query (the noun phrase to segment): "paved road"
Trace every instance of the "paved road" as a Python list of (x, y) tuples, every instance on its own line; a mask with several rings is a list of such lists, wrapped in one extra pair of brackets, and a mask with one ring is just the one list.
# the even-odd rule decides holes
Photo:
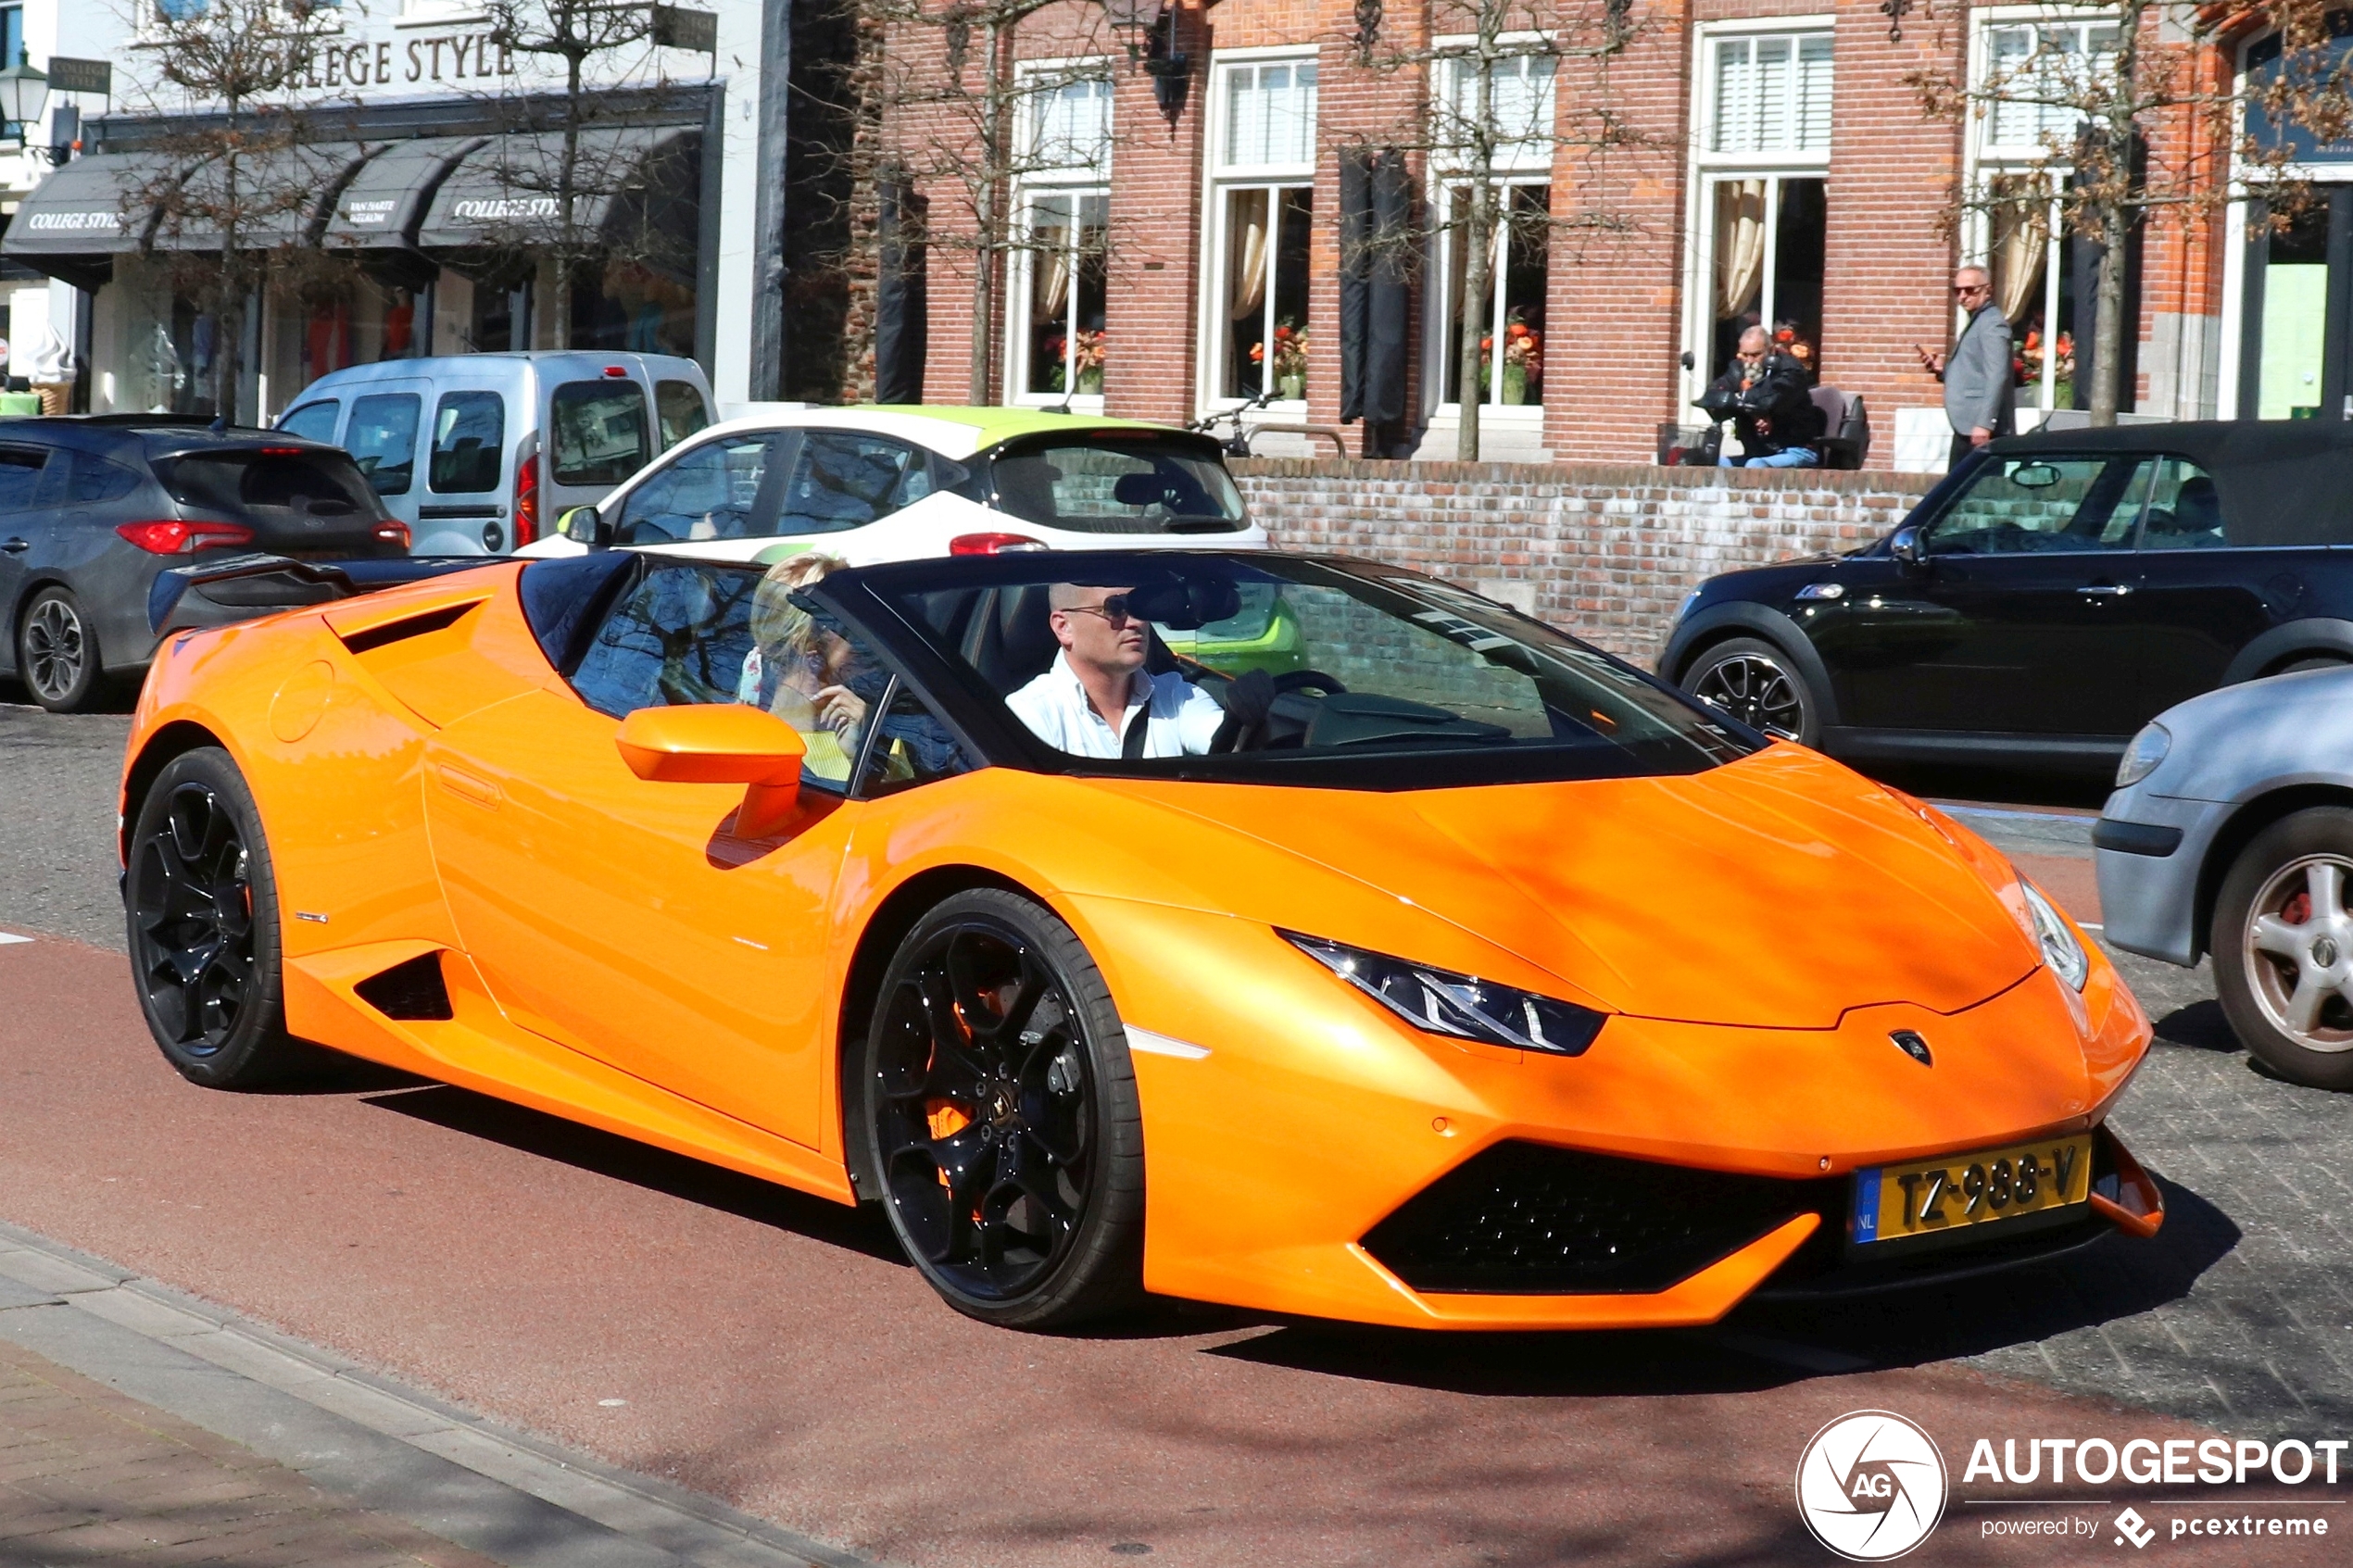
[[(2164, 1037), (2118, 1121), (2170, 1187), (2173, 1217), (2155, 1244), (2109, 1244), (2083, 1264), (1831, 1315), (1754, 1310), (1705, 1335), (1428, 1338), (1166, 1310), (1099, 1336), (1032, 1340), (977, 1328), (937, 1305), (875, 1223), (855, 1214), (461, 1093), (358, 1070), (303, 1093), (234, 1098), (188, 1089), (165, 1070), (140, 1029), (117, 952), (45, 940), (0, 949), (0, 1083), (10, 1114), (0, 1149), (0, 1214), (619, 1464), (689, 1486), (824, 1540), (922, 1564), (1089, 1562), (1139, 1545), (1180, 1563), (1808, 1559), (1785, 1500), (1791, 1456), (1823, 1419), (1868, 1404), (1905, 1411), (1943, 1436), (2148, 1432), (2163, 1424), (2117, 1402), (2244, 1433), (2344, 1431), (2353, 1408), (2344, 1356), (2352, 1253), (2342, 1225), (2348, 1101), (2262, 1078), (2222, 1035), (2203, 976), (2127, 960)], [(0, 926), (82, 935), (120, 949), (107, 840), (120, 720), (0, 715), (0, 801), (51, 800), (37, 814), (0, 816)], [(2079, 910), (2082, 827), (1978, 819)], [(2017, 1557), (1947, 1529), (1931, 1561)]]

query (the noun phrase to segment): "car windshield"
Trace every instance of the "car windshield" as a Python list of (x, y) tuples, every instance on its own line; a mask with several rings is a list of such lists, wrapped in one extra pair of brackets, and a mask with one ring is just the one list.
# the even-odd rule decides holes
[(997, 508), (1026, 521), (1058, 529), (1098, 533), (1215, 533), (1239, 531), (1247, 525), (1241, 494), (1212, 448), (1200, 444), (1143, 436), (1057, 438), (1009, 445), (989, 463), (989, 482)]
[[(951, 664), (977, 699), (1001, 706), (1009, 734), (1047, 766), (1372, 788), (1699, 771), (1749, 752), (1755, 738), (1621, 661), (1459, 588), (1381, 567), (1270, 557), (1153, 554), (1072, 554), (881, 569), (868, 577), (877, 593)], [(1131, 704), (1119, 729), (1101, 717), (1092, 690), (1116, 691), (1124, 679)]]

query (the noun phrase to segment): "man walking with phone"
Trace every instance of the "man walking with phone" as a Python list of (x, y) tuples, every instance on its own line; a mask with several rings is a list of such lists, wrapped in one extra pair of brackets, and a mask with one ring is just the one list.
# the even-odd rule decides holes
[(1969, 317), (1949, 356), (1936, 355), (1915, 344), (1922, 366), (1944, 383), (1944, 405), (1953, 435), (1948, 469), (1957, 467), (1969, 451), (1996, 436), (2011, 433), (2014, 373), (2010, 326), (2006, 315), (1993, 302), (1990, 276), (1984, 268), (1968, 265), (1954, 274), (1952, 291), (1955, 301)]

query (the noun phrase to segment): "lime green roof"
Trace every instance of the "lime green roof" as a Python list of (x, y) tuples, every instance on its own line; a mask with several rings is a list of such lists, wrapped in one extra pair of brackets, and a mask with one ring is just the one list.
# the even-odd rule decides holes
[(1164, 431), (1177, 428), (1170, 425), (1023, 407), (945, 407), (924, 405), (874, 406), (876, 411), (939, 420), (969, 427), (975, 432), (975, 451), (1020, 435), (1075, 429), (1125, 429)]

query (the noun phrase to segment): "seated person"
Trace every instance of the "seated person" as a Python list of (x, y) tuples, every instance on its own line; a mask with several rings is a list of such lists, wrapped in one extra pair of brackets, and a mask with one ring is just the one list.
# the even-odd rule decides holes
[(1740, 336), (1734, 359), (1696, 403), (1712, 421), (1732, 420), (1743, 448), (1743, 457), (1723, 456), (1720, 465), (1754, 468), (1810, 468), (1819, 466), (1826, 419), (1811, 400), (1805, 370), (1795, 358), (1773, 349), (1763, 327), (1750, 326)]
[(744, 659), (736, 696), (738, 701), (774, 712), (805, 736), (807, 771), (820, 778), (846, 782), (871, 698), (852, 688), (875, 684), (862, 680), (856, 648), (791, 601), (790, 595), (842, 565), (837, 558), (811, 551), (789, 558), (767, 571), (755, 593), (749, 626), (755, 645)]
[(1088, 758), (1164, 758), (1209, 753), (1227, 718), (1227, 709), (1173, 671), (1152, 676), (1145, 671), (1150, 633), (1145, 618), (1130, 609), (1131, 590), (1063, 583), (1049, 587), (1050, 626), (1061, 648), (1051, 669), (1006, 697), (1008, 707), (1041, 739), (1063, 751)]

